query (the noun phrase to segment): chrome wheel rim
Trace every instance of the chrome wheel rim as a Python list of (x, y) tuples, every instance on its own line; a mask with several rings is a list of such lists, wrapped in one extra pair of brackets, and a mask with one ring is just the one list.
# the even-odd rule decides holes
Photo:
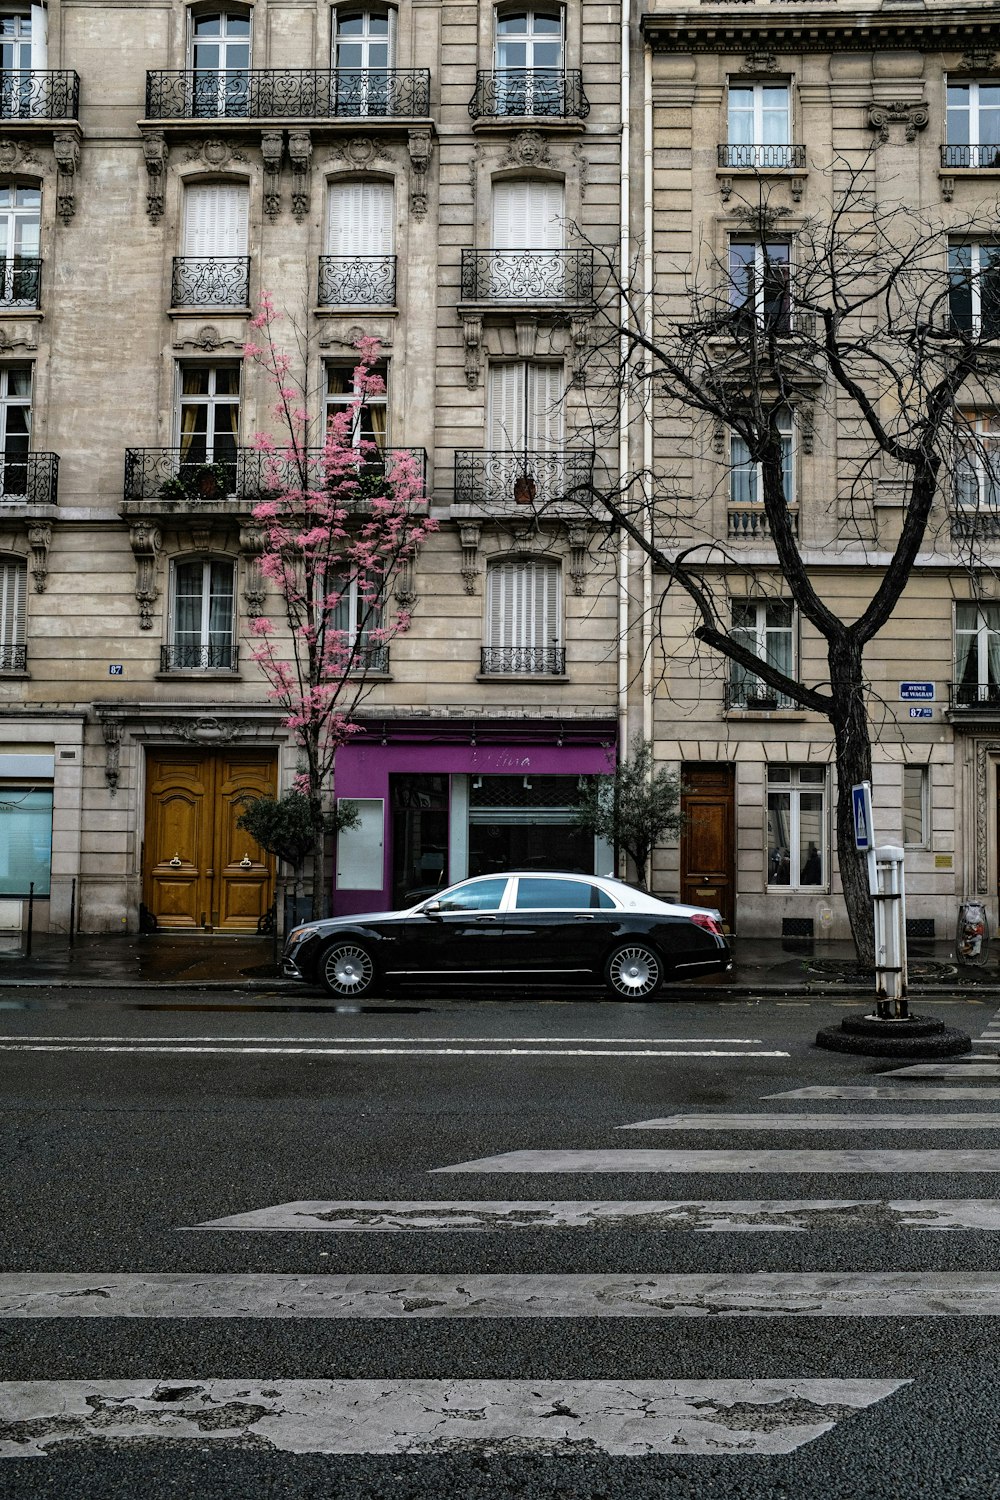
[(346, 995), (362, 993), (369, 987), (374, 974), (374, 967), (371, 959), (364, 949), (353, 945), (345, 945), (330, 951), (325, 964), (325, 974), (331, 989), (337, 994)]
[(647, 947), (628, 947), (614, 954), (609, 971), (610, 984), (618, 994), (631, 998), (640, 997), (649, 993), (656, 988), (660, 975), (660, 967), (654, 954)]

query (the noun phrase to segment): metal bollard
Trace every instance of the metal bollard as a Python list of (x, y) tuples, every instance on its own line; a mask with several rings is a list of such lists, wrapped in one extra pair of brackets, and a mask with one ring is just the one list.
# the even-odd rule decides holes
[(29, 885), (28, 910), (28, 915), (24, 955), (26, 958), (30, 958), (32, 950), (33, 922), (33, 911), (35, 883), (32, 881)]

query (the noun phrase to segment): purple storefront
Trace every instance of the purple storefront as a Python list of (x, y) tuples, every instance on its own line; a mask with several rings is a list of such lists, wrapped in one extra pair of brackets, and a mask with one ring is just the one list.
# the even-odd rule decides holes
[(616, 724), (608, 719), (536, 720), (372, 720), (337, 754), (336, 797), (356, 803), (360, 824), (339, 834), (333, 914), (401, 907), (469, 875), (516, 868), (550, 868), (605, 873), (612, 871), (612, 849), (575, 826), (573, 814), (583, 776), (607, 775), (615, 766)]

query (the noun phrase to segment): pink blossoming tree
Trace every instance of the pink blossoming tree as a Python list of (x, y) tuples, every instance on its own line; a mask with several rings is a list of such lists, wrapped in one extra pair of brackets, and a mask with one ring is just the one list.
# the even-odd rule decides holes
[(263, 457), (264, 495), (252, 512), (261, 534), (261, 574), (277, 594), (287, 629), (277, 632), (273, 617), (262, 614), (249, 622), (255, 644), (251, 654), (268, 680), (270, 697), (280, 704), (301, 751), (303, 766), (293, 789), (308, 800), (312, 843), (312, 915), (321, 916), (326, 906), (324, 872), (325, 834), (338, 826), (333, 778), (337, 752), (360, 727), (351, 718), (371, 689), (372, 677), (385, 671), (389, 643), (410, 627), (410, 567), (419, 546), (438, 524), (428, 516), (422, 475), (408, 450), (383, 451), (374, 442), (355, 439), (361, 406), (386, 388), (373, 368), (380, 352), (376, 339), (359, 338), (352, 399), (327, 422), (321, 447), (310, 446), (311, 419), (304, 389), (292, 375), (290, 356), (275, 343), (275, 325), (280, 316), (266, 295), (250, 325), (254, 332), (244, 347), (244, 358), (264, 369), (276, 392), (273, 410), (281, 438), (258, 434), (254, 444)]

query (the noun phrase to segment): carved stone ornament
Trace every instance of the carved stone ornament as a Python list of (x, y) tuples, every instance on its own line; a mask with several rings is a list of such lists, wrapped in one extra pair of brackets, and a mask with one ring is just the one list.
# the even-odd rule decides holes
[(468, 390), (474, 390), (478, 387), (480, 368), (480, 356), (483, 327), (482, 316), (466, 316), (462, 319), (465, 350), (465, 373)]
[(0, 170), (4, 175), (15, 172), (27, 166), (38, 168), (38, 160), (34, 153), (29, 145), (9, 139), (0, 139)]
[(263, 200), (265, 214), (272, 223), (279, 216), (281, 204), (280, 193), (280, 174), (283, 146), (283, 133), (279, 131), (262, 131), (261, 144), (264, 169)]
[(776, 74), (779, 70), (779, 61), (777, 53), (758, 50), (751, 50), (746, 53), (738, 71), (742, 74), (747, 75)]
[(248, 616), (252, 619), (260, 616), (263, 612), (266, 596), (266, 587), (260, 565), (260, 558), (263, 548), (263, 535), (260, 527), (256, 525), (244, 525), (240, 527), (239, 538), (240, 554), (243, 566), (244, 584), (243, 594)]
[(461, 569), (466, 595), (473, 595), (476, 590), (476, 583), (479, 571), (479, 555), (482, 527), (477, 523), (463, 523), (459, 529), (459, 537), (462, 550), (462, 560)]
[(890, 125), (896, 123), (903, 124), (906, 141), (912, 143), (916, 138), (917, 132), (924, 129), (929, 121), (929, 109), (926, 103), (915, 101), (894, 101), (887, 103), (874, 104), (869, 107), (868, 114), (869, 125), (876, 131), (880, 143), (885, 144), (890, 140)]
[(355, 136), (333, 146), (328, 159), (331, 165), (343, 163), (355, 170), (363, 170), (373, 167), (379, 160), (388, 161), (393, 160), (393, 153), (380, 138), (367, 136)]
[(586, 526), (569, 525), (567, 531), (570, 550), (569, 576), (573, 584), (573, 591), (576, 596), (584, 595), (587, 570), (589, 536)]
[(245, 164), (249, 161), (244, 152), (223, 139), (217, 138), (211, 138), (203, 140), (188, 142), (185, 158), (186, 163), (198, 163), (211, 170), (220, 170), (235, 162)]
[(806, 456), (810, 456), (814, 453), (815, 439), (815, 422), (814, 407), (811, 402), (804, 402), (797, 407), (795, 413), (799, 428), (802, 452)]
[(586, 385), (588, 356), (590, 348), (590, 318), (585, 316), (577, 316), (570, 319), (570, 335), (571, 343), (570, 354), (572, 378), (573, 383), (581, 387)]
[(406, 613), (411, 612), (416, 602), (417, 595), (414, 583), (412, 559), (406, 559), (401, 563), (396, 576), (393, 591), (396, 602), (402, 612)]
[(130, 528), (130, 543), (136, 563), (136, 598), (139, 605), (139, 623), (142, 630), (152, 629), (153, 612), (158, 596), (156, 581), (157, 558), (161, 547), (161, 535), (157, 527), (147, 520), (140, 519), (133, 522)]
[(147, 213), (152, 223), (157, 224), (162, 217), (164, 210), (164, 179), (168, 156), (168, 148), (164, 133), (159, 131), (144, 133), (142, 139), (143, 151), (147, 174)]
[(213, 353), (224, 348), (242, 351), (244, 341), (241, 333), (236, 336), (224, 335), (215, 325), (203, 325), (193, 334), (186, 332), (182, 324), (178, 324), (173, 344), (174, 349), (191, 349), (206, 353)]
[(942, 196), (945, 202), (952, 202), (954, 197), (955, 185), (955, 177), (948, 175), (939, 177), (939, 184)]
[(538, 131), (524, 131), (517, 134), (508, 145), (507, 153), (502, 162), (502, 166), (526, 166), (531, 167), (551, 165), (551, 156), (547, 140)]
[(80, 141), (74, 133), (56, 133), (53, 138), (53, 147), (57, 168), (57, 190), (56, 209), (57, 215), (63, 224), (68, 224), (75, 214), (75, 186), (80, 160)]
[(538, 338), (539, 325), (537, 316), (528, 314), (515, 316), (515, 345), (518, 358), (524, 360), (529, 360), (535, 357)]
[(30, 568), (34, 581), (35, 592), (40, 593), (45, 591), (48, 571), (47, 558), (52, 538), (52, 526), (47, 523), (33, 523), (28, 526), (28, 539), (31, 552), (31, 561)]
[(120, 719), (105, 715), (98, 715), (106, 750), (104, 774), (112, 796), (116, 796), (120, 775), (120, 748), (124, 726)]
[(988, 831), (990, 826), (989, 789), (993, 777), (989, 775), (991, 758), (1000, 756), (1000, 744), (991, 742), (979, 742), (976, 747), (975, 783), (975, 852), (976, 856), (975, 891), (969, 894), (990, 895), (988, 882)]
[(163, 726), (171, 736), (190, 742), (229, 744), (243, 735), (244, 725), (212, 717), (202, 717), (194, 720), (172, 720)]
[(411, 166), (411, 180), (410, 203), (411, 213), (416, 217), (425, 217), (428, 207), (427, 176), (432, 150), (432, 137), (429, 129), (415, 129), (408, 132), (408, 148)]
[(0, 353), (8, 353), (19, 348), (33, 350), (37, 348), (37, 325), (29, 322), (5, 325), (0, 324)]
[(579, 142), (574, 142), (572, 148), (572, 154), (576, 162), (577, 170), (576, 174), (579, 185), (581, 202), (586, 201), (590, 167), (590, 158), (584, 154), (582, 146)]
[(289, 153), (293, 171), (292, 206), (293, 215), (297, 222), (302, 222), (309, 212), (310, 202), (310, 177), (313, 149), (312, 139), (309, 130), (290, 131), (288, 139)]
[(992, 48), (969, 48), (962, 54), (958, 71), (972, 73), (993, 74), (997, 71), (996, 53)]

